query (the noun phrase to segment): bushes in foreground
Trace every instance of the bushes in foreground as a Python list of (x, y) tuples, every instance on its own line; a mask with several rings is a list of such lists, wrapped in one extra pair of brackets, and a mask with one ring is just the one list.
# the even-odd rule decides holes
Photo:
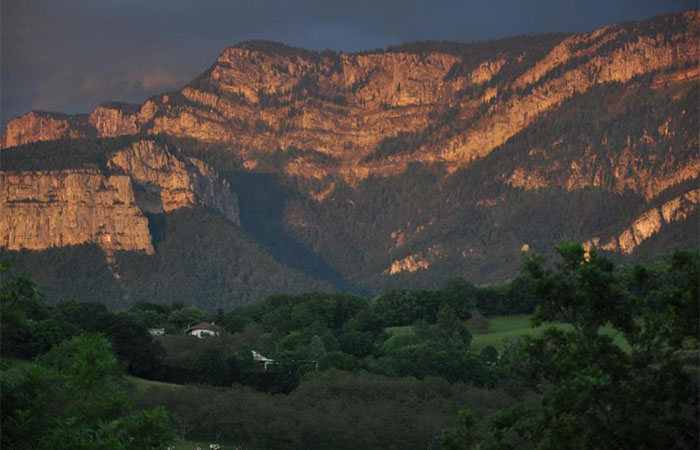
[(467, 404), (481, 417), (487, 417), (492, 412), (513, 402), (509, 395), (499, 390), (488, 391), (450, 383), (440, 378), (391, 378), (365, 373), (353, 373), (331, 370), (326, 372), (312, 372), (306, 375), (296, 390), (287, 395), (269, 395), (242, 387), (216, 388), (197, 386), (186, 386), (175, 388), (155, 386), (137, 395), (142, 407), (165, 405), (180, 434), (191, 438), (202, 437), (245, 444), (254, 448), (281, 449), (331, 448), (336, 449), (415, 449), (436, 448), (442, 427), (455, 424), (457, 410)]

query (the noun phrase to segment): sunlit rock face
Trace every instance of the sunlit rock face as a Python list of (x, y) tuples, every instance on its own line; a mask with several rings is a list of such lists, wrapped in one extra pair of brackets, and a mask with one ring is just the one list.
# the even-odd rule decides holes
[[(634, 25), (611, 26), (585, 34), (552, 37), (514, 50), (505, 44), (492, 52), (480, 51), (479, 44), (449, 47), (408, 45), (366, 54), (318, 53), (267, 42), (244, 43), (225, 49), (211, 68), (178, 92), (155, 97), (140, 105), (109, 103), (97, 107), (87, 118), (71, 116), (56, 118), (34, 112), (10, 121), (2, 146), (7, 147), (41, 140), (92, 135), (108, 137), (139, 133), (163, 134), (223, 145), (253, 168), (261, 154), (279, 149), (310, 149), (334, 157), (333, 165), (303, 155), (291, 160), (283, 170), (296, 176), (319, 178), (331, 174), (353, 183), (372, 175), (391, 175), (401, 171), (411, 161), (440, 162), (453, 167), (465, 166), (477, 158), (481, 158), (570, 97), (604, 83), (629, 81), (644, 74), (656, 74), (656, 87), (698, 80), (698, 35), (700, 28), (698, 10), (672, 16), (664, 16)], [(372, 158), (383, 140), (412, 132), (411, 148)], [(511, 183), (528, 187), (542, 185), (539, 177), (520, 173)], [(624, 181), (625, 186), (652, 194), (663, 188)]]
[(597, 237), (584, 243), (584, 247), (597, 246), (605, 250), (614, 251), (630, 254), (647, 239), (660, 232), (663, 227), (674, 222), (683, 221), (694, 211), (698, 208), (700, 200), (700, 190), (696, 189), (672, 199), (658, 207), (646, 211), (618, 236), (614, 236), (601, 244), (601, 239)]
[(86, 243), (97, 243), (108, 253), (118, 250), (138, 250), (153, 253), (147, 220), (136, 203), (131, 178), (127, 175), (117, 175), (105, 176), (96, 169), (51, 172), (2, 173), (0, 233), (1, 245), (12, 250), (25, 248), (34, 250)]
[(64, 139), (88, 137), (94, 135), (94, 130), (88, 125), (86, 116), (81, 115), (75, 116), (57, 113), (38, 111), (32, 111), (20, 117), (13, 119), (8, 122), (6, 131), (2, 138), (2, 147), (6, 148), (26, 144), (26, 143)]
[(157, 193), (151, 212), (166, 212), (200, 203), (218, 211), (232, 222), (240, 225), (236, 195), (229, 190), (227, 182), (219, 180), (216, 171), (198, 159), (185, 157), (150, 140), (142, 140), (134, 143), (127, 148), (116, 153), (108, 162), (108, 168), (121, 170), (128, 174), (135, 183)]
[[(140, 105), (104, 102), (88, 115), (74, 116), (33, 111), (9, 122), (1, 144), (5, 148), (41, 141), (76, 138), (162, 135), (198, 146), (205, 152), (215, 148), (248, 171), (273, 171), (311, 182), (324, 180), (304, 194), (318, 203), (327, 202), (335, 188), (346, 183), (352, 187), (371, 177), (387, 177), (403, 173), (411, 162), (439, 165), (447, 176), (493, 156), (541, 120), (560, 111), (565, 103), (600, 87), (619, 83), (632, 90), (645, 79), (651, 91), (669, 93), (696, 88), (699, 78), (700, 12), (692, 11), (636, 23), (609, 26), (590, 33), (533, 38), (520, 45), (514, 40), (475, 44), (414, 43), (362, 54), (309, 51), (268, 42), (246, 42), (223, 50), (211, 67), (179, 91), (152, 97)], [(144, 138), (111, 155), (105, 167), (49, 172), (3, 173), (1, 243), (8, 248), (39, 248), (95, 241), (108, 251), (129, 249), (152, 252), (145, 213), (160, 213), (203, 203), (239, 224), (237, 200), (211, 166)], [(560, 187), (570, 192), (591, 187), (620, 195), (631, 192), (643, 199), (648, 210), (619, 235), (591, 237), (590, 243), (627, 254), (669, 223), (680, 221), (697, 208), (697, 193), (686, 192), (657, 208), (660, 193), (695, 178), (700, 171), (700, 154), (686, 150), (697, 147), (697, 135), (683, 143), (685, 149), (669, 145), (686, 126), (682, 121), (688, 110), (666, 118), (642, 135), (601, 154), (605, 142), (582, 143), (570, 160), (561, 159), (560, 136), (552, 136), (549, 144), (525, 149), (528, 157), (541, 157), (549, 163), (536, 166), (520, 160), (494, 177), (509, 186), (528, 191)], [(430, 243), (390, 258), (381, 270), (390, 275), (428, 271), (440, 261)], [(389, 255), (417, 233), (402, 232), (398, 223), (387, 245)], [(503, 199), (476, 198), (475, 204), (495, 208)], [(308, 217), (295, 217), (292, 226), (313, 227)], [(469, 248), (461, 249), (462, 258), (475, 258), (479, 252)], [(274, 168), (265, 166), (268, 159), (282, 155)]]
[(124, 135), (135, 134), (139, 131), (140, 125), (139, 105), (135, 105), (122, 103), (108, 103), (98, 106), (90, 115), (88, 121), (96, 130), (98, 137), (114, 137)]
[(0, 172), (0, 246), (13, 250), (24, 248), (37, 250), (52, 247), (92, 243), (100, 245), (107, 254), (120, 250), (131, 250), (153, 253), (152, 239), (145, 213), (159, 213), (200, 204), (208, 206), (218, 211), (231, 221), (239, 225), (237, 198), (211, 167), (198, 160), (184, 157), (173, 150), (149, 140), (140, 140), (113, 154), (105, 167), (86, 167), (67, 170), (45, 171)]

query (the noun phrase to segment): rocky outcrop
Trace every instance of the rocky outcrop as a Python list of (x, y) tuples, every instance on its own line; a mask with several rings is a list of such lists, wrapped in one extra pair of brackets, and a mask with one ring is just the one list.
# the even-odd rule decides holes
[[(557, 149), (555, 145), (542, 153), (552, 162), (535, 169), (515, 166), (503, 178), (505, 182), (514, 187), (534, 190), (549, 187), (562, 187), (569, 191), (579, 190), (588, 187), (596, 187), (619, 193), (630, 191), (638, 193), (649, 202), (666, 189), (697, 177), (700, 172), (700, 155), (696, 152), (680, 160), (665, 150), (673, 145), (665, 146), (663, 129), (668, 130), (670, 123), (674, 121), (670, 117), (660, 128), (660, 136), (654, 148), (643, 144), (651, 137), (643, 135), (639, 142), (632, 143), (628, 137), (626, 146), (606, 159), (601, 157), (598, 149), (589, 147), (584, 151), (584, 155), (570, 162), (567, 166), (557, 159)], [(697, 149), (697, 138), (683, 144)]]
[(2, 147), (6, 148), (34, 142), (47, 141), (68, 138), (70, 139), (88, 137), (93, 134), (87, 125), (86, 116), (73, 116), (64, 114), (38, 111), (32, 111), (20, 117), (13, 119), (8, 122), (6, 131), (2, 138)]
[[(496, 102), (484, 117), (464, 133), (448, 141), (440, 154), (447, 160), (458, 162), (484, 156), (545, 113), (577, 93), (583, 93), (597, 84), (612, 82), (627, 82), (636, 76), (657, 71), (664, 71), (686, 64), (698, 64), (697, 46), (698, 42), (698, 11), (693, 11), (685, 14), (690, 27), (688, 39), (681, 43), (660, 35), (651, 37), (641, 36), (632, 41), (609, 52), (598, 52), (606, 40), (594, 41), (603, 30), (586, 35), (570, 37), (557, 46), (542, 60), (515, 81), (511, 88), (519, 89), (531, 88), (529, 94), (516, 96), (505, 102)], [(667, 83), (679, 82), (697, 78), (697, 72), (687, 70), (684, 77), (666, 78)], [(547, 79), (546, 74), (558, 67), (562, 67), (560, 75)], [(617, 36), (613, 34), (606, 41), (614, 41)]]
[(429, 268), (430, 264), (423, 256), (419, 254), (415, 254), (393, 262), (388, 272), (391, 276), (402, 272), (407, 272), (412, 273), (420, 270)]
[(233, 222), (240, 225), (236, 196), (210, 167), (198, 160), (184, 157), (176, 151), (150, 140), (140, 140), (113, 154), (106, 167), (88, 167), (66, 170), (26, 172), (1, 172), (0, 201), (0, 246), (13, 250), (24, 248), (36, 249), (96, 242), (108, 254), (121, 250), (143, 251), (150, 254), (154, 251), (145, 213), (157, 213), (200, 204), (213, 208)]
[(393, 261), (391, 267), (383, 272), (386, 274), (393, 275), (403, 272), (413, 273), (419, 270), (425, 270), (429, 268), (432, 263), (444, 256), (444, 252), (440, 245), (434, 245), (424, 251), (410, 255), (401, 259)]
[(192, 158), (185, 158), (173, 149), (168, 149), (150, 140), (143, 140), (134, 143), (126, 149), (118, 152), (111, 157), (107, 165), (109, 169), (125, 172), (144, 191), (138, 200), (145, 211), (155, 213), (165, 212), (200, 203), (215, 209), (231, 221), (239, 225), (237, 198), (230, 190), (225, 180), (218, 180), (218, 174), (210, 167), (199, 160)]
[[(511, 41), (476, 44), (415, 43), (362, 54), (308, 51), (268, 42), (247, 42), (223, 50), (211, 68), (177, 92), (152, 97), (141, 105), (105, 103), (83, 117), (33, 111), (8, 123), (2, 147), (67, 138), (167, 135), (174, 142), (188, 142), (203, 152), (212, 147), (231, 154), (231, 159), (251, 171), (282, 171), (285, 175), (316, 180), (305, 184), (316, 188), (306, 194), (320, 204), (333, 198), (334, 188), (376, 176), (401, 174), (411, 162), (428, 163), (450, 174), (490, 155), (495, 158), (503, 148), (585, 93), (603, 85), (624, 84), (618, 104), (605, 105), (613, 111), (644, 81), (644, 91), (659, 89), (671, 104), (694, 87), (700, 76), (697, 48), (700, 41), (700, 11), (691, 11), (633, 23), (611, 26), (590, 33), (553, 37), (520, 48)], [(68, 242), (98, 242), (108, 251), (127, 249), (152, 250), (141, 227), (146, 213), (161, 213), (196, 204), (212, 207), (234, 223), (239, 223), (236, 197), (210, 166), (145, 138), (108, 156), (105, 167), (49, 172), (3, 174), (3, 246), (43, 248)], [(569, 135), (569, 155), (560, 151), (561, 135), (526, 149), (493, 177), (514, 187), (530, 190), (545, 188), (575, 190), (590, 187), (621, 194), (631, 191), (650, 204), (661, 192), (697, 176), (700, 166), (696, 137), (686, 137), (691, 108), (658, 119), (644, 121), (645, 132), (609, 149), (605, 137), (591, 143)], [(680, 198), (641, 217), (623, 233), (605, 242), (607, 248), (628, 252), (668, 223), (679, 219), (689, 200)], [(424, 247), (398, 254), (386, 273), (427, 269), (438, 256)], [(54, 187), (51, 196), (25, 196), (31, 184)], [(110, 225), (105, 216), (112, 213), (134, 218), (133, 230), (118, 221)], [(405, 235), (396, 233), (386, 246), (388, 255), (405, 245)], [(474, 198), (475, 204), (493, 209), (502, 201), (497, 198)], [(82, 210), (69, 199), (74, 198), (103, 212)], [(295, 227), (313, 226), (306, 217), (294, 217)], [(38, 222), (24, 229), (11, 215)], [(93, 185), (106, 186), (104, 191), (93, 191)], [(74, 194), (80, 185), (86, 186), (80, 195)]]
[(68, 171), (46, 172), (2, 173), (2, 184), (0, 188), (0, 245), (11, 250), (26, 248), (35, 250), (86, 243), (97, 243), (108, 253), (120, 250), (136, 250), (154, 253), (146, 218), (136, 202), (131, 178), (127, 175), (104, 175), (97, 169), (81, 169)]
[(109, 103), (98, 106), (90, 115), (88, 121), (96, 130), (98, 137), (112, 137), (135, 134), (139, 132), (140, 127), (138, 113), (139, 109), (139, 105), (135, 105), (122, 103)]
[(690, 213), (697, 209), (700, 201), (700, 190), (695, 189), (673, 199), (656, 208), (648, 210), (635, 220), (632, 225), (617, 236), (611, 238), (602, 245), (600, 238), (593, 238), (583, 244), (585, 248), (596, 246), (604, 250), (621, 252), (629, 255), (643, 242), (660, 231), (664, 225), (686, 219)]
[[(161, 134), (209, 143), (229, 149), (248, 168), (255, 168), (268, 152), (307, 148), (331, 156), (335, 163), (319, 162), (304, 156), (285, 161), (279, 169), (293, 176), (321, 179), (329, 175), (353, 184), (370, 176), (388, 176), (402, 171), (411, 161), (439, 162), (454, 170), (486, 155), (573, 95), (609, 82), (627, 82), (641, 75), (652, 74), (656, 89), (699, 80), (697, 48), (700, 34), (700, 12), (690, 11), (679, 15), (662, 16), (643, 22), (606, 27), (593, 32), (552, 39), (556, 45), (514, 51), (504, 44), (490, 52), (480, 51), (479, 45), (443, 47), (400, 46), (386, 51), (353, 54), (326, 52), (318, 53), (267, 42), (248, 42), (225, 49), (212, 67), (180, 91), (148, 99), (142, 106), (111, 103), (98, 106), (87, 119), (50, 119), (34, 112), (10, 122), (2, 145), (6, 147), (41, 140), (92, 135), (107, 137), (138, 133)], [(625, 186), (651, 197), (668, 186), (647, 186), (648, 173), (635, 181), (628, 177)], [(543, 183), (537, 174), (517, 173), (511, 181), (515, 186), (536, 187)], [(386, 139), (409, 136), (388, 154), (372, 157)], [(473, 53), (485, 55), (474, 62)], [(677, 168), (688, 173), (697, 168)]]

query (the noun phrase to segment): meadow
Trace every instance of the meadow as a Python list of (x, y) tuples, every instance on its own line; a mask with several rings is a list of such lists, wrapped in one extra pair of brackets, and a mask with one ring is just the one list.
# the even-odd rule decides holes
[[(471, 351), (479, 352), (490, 345), (501, 353), (509, 343), (525, 336), (540, 336), (546, 328), (553, 327), (568, 330), (573, 329), (571, 325), (562, 323), (541, 325), (536, 327), (532, 327), (531, 315), (511, 315), (492, 317), (488, 318), (488, 328), (484, 331), (472, 331)], [(613, 337), (615, 344), (626, 350), (630, 349), (629, 345), (623, 336), (616, 330), (611, 327), (607, 326), (602, 329), (603, 333)], [(400, 336), (412, 335), (415, 331), (413, 326), (386, 327), (387, 332), (391, 335), (390, 339)]]

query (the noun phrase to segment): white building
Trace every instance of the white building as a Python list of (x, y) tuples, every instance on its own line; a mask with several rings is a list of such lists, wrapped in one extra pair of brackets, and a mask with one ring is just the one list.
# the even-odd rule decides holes
[(192, 335), (201, 338), (205, 336), (217, 336), (221, 334), (221, 330), (220, 327), (214, 325), (206, 322), (203, 322), (196, 325), (192, 326), (185, 330), (185, 334)]

